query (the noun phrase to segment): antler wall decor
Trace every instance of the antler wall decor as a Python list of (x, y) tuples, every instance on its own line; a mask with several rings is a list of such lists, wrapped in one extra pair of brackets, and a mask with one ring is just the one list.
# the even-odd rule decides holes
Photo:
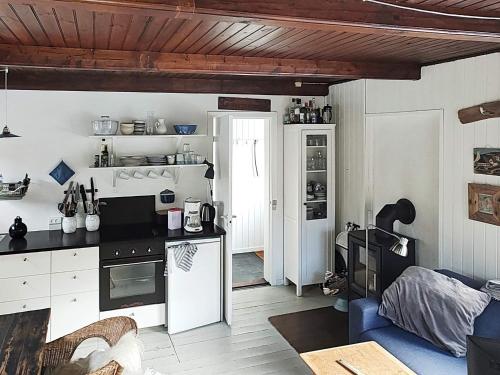
[(485, 103), (471, 107), (462, 109), (458, 111), (458, 116), (462, 124), (466, 124), (487, 119), (493, 118), (500, 117), (500, 101), (491, 102)]

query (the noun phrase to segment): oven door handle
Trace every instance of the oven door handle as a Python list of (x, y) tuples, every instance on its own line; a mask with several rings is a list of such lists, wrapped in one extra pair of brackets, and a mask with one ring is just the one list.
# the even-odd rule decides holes
[(155, 260), (151, 261), (135, 262), (130, 263), (118, 264), (103, 265), (102, 268), (107, 269), (107, 268), (122, 267), (127, 266), (144, 264), (157, 263), (163, 262), (163, 260)]

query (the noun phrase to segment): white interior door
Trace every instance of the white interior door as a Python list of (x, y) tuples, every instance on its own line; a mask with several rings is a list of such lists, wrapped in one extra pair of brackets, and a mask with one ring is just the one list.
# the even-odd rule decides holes
[(380, 114), (367, 116), (366, 123), (367, 149), (367, 206), (368, 218), (373, 224), (376, 215), (384, 205), (394, 203), (401, 198), (408, 198), (416, 207), (416, 218), (413, 224), (407, 225), (397, 222), (393, 230), (417, 239), (416, 254), (417, 264), (431, 269), (439, 267), (439, 256), (441, 247), (440, 228), (440, 206), (442, 190), (440, 186), (441, 152), (442, 127), (443, 115), (441, 110)]
[(232, 211), (232, 170), (233, 118), (229, 115), (225, 115), (218, 117), (214, 117), (213, 122), (214, 146), (214, 168), (215, 172), (214, 185), (214, 205), (217, 211), (216, 218), (216, 223), (226, 231), (226, 235), (224, 239), (224, 315), (226, 322), (230, 325), (232, 321), (232, 227), (233, 214)]

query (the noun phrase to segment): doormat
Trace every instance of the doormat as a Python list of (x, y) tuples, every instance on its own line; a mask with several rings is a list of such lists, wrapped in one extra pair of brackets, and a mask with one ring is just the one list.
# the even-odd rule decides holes
[(348, 314), (336, 310), (332, 307), (326, 307), (317, 309), (269, 317), (269, 321), (298, 353), (302, 353), (340, 346), (348, 345)]

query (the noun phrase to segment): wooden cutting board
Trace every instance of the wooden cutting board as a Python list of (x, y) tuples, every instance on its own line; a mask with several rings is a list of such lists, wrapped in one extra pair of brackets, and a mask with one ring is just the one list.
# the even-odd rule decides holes
[(417, 375), (391, 354), (374, 341), (356, 344), (310, 352), (301, 354), (300, 356), (316, 375), (352, 375), (354, 374), (335, 361), (341, 359), (351, 365), (358, 370), (364, 375)]

